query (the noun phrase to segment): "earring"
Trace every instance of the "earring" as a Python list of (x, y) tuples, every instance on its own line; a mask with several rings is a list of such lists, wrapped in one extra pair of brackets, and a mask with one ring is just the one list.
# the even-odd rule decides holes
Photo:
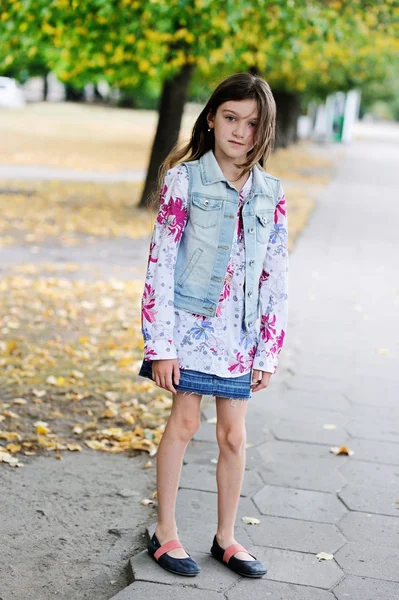
[(208, 132), (212, 131), (211, 130), (210, 126), (208, 129)]

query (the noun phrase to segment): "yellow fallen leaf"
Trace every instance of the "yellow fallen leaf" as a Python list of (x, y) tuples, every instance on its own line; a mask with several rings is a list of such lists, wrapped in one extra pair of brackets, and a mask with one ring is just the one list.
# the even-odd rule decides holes
[(102, 442), (95, 440), (86, 440), (85, 443), (88, 447), (94, 450), (99, 450), (103, 449), (104, 445), (103, 442)]
[(149, 505), (154, 504), (153, 500), (146, 498), (145, 498), (141, 500), (141, 504), (145, 505)]
[(317, 557), (319, 561), (324, 560), (332, 560), (334, 557), (334, 555), (329, 553), (321, 552), (316, 555), (316, 559)]
[(6, 446), (9, 453), (13, 454), (20, 451), (21, 451), (22, 447), (21, 444), (16, 444), (10, 443)]
[(45, 390), (41, 390), (33, 389), (32, 392), (35, 396), (40, 398), (46, 395), (47, 391)]
[(11, 441), (15, 440), (17, 441), (21, 441), (22, 438), (21, 437), (17, 432), (13, 432), (3, 431), (4, 432), (0, 432), (0, 439), (3, 439), (7, 441)]
[(27, 404), (27, 400), (23, 398), (16, 398), (12, 400), (13, 405), (14, 404), (23, 405)]
[(13, 413), (15, 412), (9, 410), (5, 410), (4, 412), (3, 410), (3, 416), (10, 418), (20, 418), (20, 417), (17, 413)]
[(150, 460), (148, 460), (142, 467), (142, 469), (148, 469), (153, 467), (153, 462)]
[(84, 433), (83, 432), (83, 428), (79, 425), (75, 425), (73, 428), (73, 433), (78, 434)]
[(344, 445), (343, 445), (339, 447), (332, 447), (330, 448), (330, 452), (334, 453), (336, 455), (347, 455), (351, 456), (355, 453), (353, 452), (355, 451), (351, 450)]
[(256, 518), (252, 517), (242, 517), (242, 521), (247, 524), (255, 525), (260, 524), (260, 520)]
[(51, 429), (48, 427), (48, 423), (42, 421), (38, 421), (34, 423), (34, 425), (36, 428), (36, 433), (41, 435), (45, 435), (49, 433), (50, 433)]
[(81, 452), (82, 451), (82, 447), (80, 444), (76, 443), (68, 443), (67, 445), (67, 449), (71, 451), (77, 451)]
[(336, 425), (334, 424), (324, 424), (323, 427), (324, 429), (329, 430), (334, 430), (336, 429)]
[(85, 377), (84, 373), (81, 372), (76, 370), (73, 370), (71, 373), (72, 376), (77, 379), (83, 379)]

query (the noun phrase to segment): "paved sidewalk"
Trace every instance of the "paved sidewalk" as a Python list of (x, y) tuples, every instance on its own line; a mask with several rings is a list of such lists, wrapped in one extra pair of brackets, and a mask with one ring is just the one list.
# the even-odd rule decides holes
[[(211, 557), (209, 551), (216, 526), (215, 459), (218, 455), (214, 424), (204, 421), (186, 453), (178, 499), (177, 515), (180, 539), (202, 566), (202, 574), (190, 580), (167, 573), (153, 563), (145, 550), (130, 560), (133, 583), (113, 597), (117, 600), (142, 600), (146, 595), (160, 599), (209, 600), (396, 600), (399, 596), (399, 470), (398, 267), (398, 239), (399, 128), (392, 136), (364, 139), (348, 146), (334, 179), (329, 183), (291, 257), (290, 302), (290, 326), (281, 366), (269, 390), (254, 395), (247, 416), (248, 444), (246, 473), (238, 512), (236, 538), (268, 565), (268, 574), (258, 581), (239, 577)], [(350, 456), (335, 456), (329, 448), (345, 444), (355, 453)], [(214, 416), (214, 405), (203, 403), (204, 419)], [(260, 525), (244, 525), (242, 516), (258, 517)], [(317, 560), (319, 551), (334, 554), (333, 560)]]

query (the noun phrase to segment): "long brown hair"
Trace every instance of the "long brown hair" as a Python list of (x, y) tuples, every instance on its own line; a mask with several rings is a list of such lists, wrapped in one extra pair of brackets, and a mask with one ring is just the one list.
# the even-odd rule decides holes
[[(269, 84), (259, 76), (246, 72), (242, 72), (230, 76), (221, 82), (214, 91), (195, 122), (190, 139), (187, 143), (182, 145), (178, 142), (173, 148), (162, 164), (159, 171), (158, 190), (162, 189), (165, 176), (167, 171), (183, 161), (193, 161), (198, 159), (209, 150), (215, 150), (215, 141), (213, 127), (209, 133), (207, 118), (208, 113), (215, 115), (219, 106), (225, 102), (252, 99), (256, 100), (258, 111), (258, 122), (255, 135), (255, 145), (247, 154), (247, 160), (243, 163), (236, 166), (242, 169), (240, 177), (247, 173), (256, 163), (263, 168), (274, 146), (276, 117), (276, 104)], [(152, 199), (151, 205), (159, 199), (158, 191)]]

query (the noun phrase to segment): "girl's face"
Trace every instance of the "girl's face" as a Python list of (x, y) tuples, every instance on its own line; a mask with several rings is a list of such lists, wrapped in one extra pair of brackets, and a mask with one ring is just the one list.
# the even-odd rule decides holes
[(236, 101), (228, 101), (223, 103), (217, 108), (216, 115), (209, 113), (207, 118), (209, 127), (214, 128), (215, 142), (215, 151), (220, 152), (227, 157), (235, 160), (240, 159), (245, 159), (247, 154), (254, 146), (254, 141), (257, 125), (257, 118), (258, 114), (257, 103), (254, 99)]

